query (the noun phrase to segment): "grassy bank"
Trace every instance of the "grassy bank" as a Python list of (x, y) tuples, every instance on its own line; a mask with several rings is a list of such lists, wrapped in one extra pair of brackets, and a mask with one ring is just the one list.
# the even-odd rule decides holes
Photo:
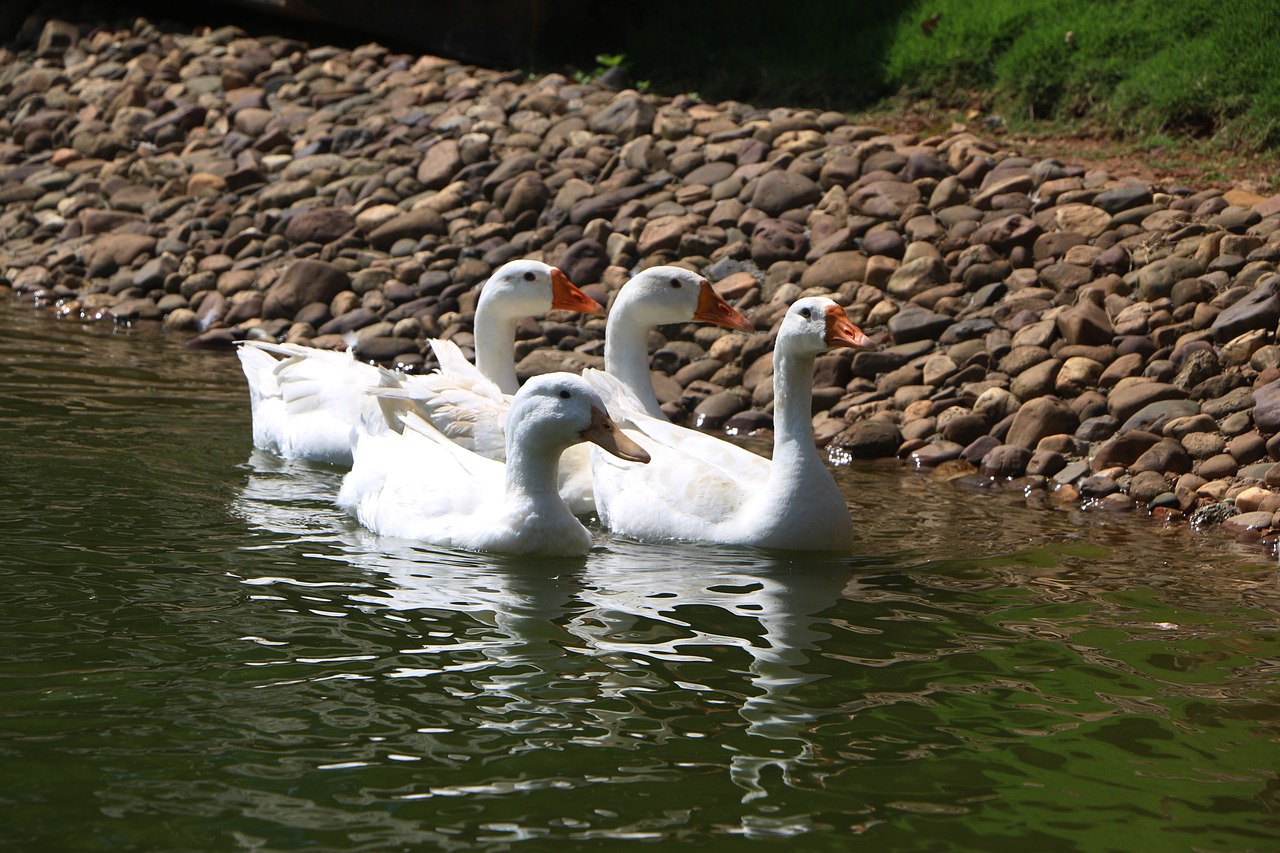
[(612, 51), (626, 55), (633, 76), (663, 90), (693, 90), (710, 99), (734, 98), (759, 103), (807, 104), (846, 110), (865, 110), (877, 104), (925, 100), (940, 108), (972, 107), (998, 115), (1013, 128), (1048, 121), (1063, 129), (1088, 123), (1120, 138), (1162, 137), (1215, 138), (1226, 148), (1253, 150), (1280, 147), (1280, 76), (1274, 72), (1280, 51), (1280, 9), (1275, 0), (1116, 0), (952, 0), (821, 2), (769, 7), (718, 0), (692, 4), (655, 4), (602, 36)]

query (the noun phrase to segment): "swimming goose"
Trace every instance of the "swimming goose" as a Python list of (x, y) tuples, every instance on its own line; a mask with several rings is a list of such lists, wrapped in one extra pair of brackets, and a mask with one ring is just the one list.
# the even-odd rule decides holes
[(602, 523), (615, 532), (645, 541), (680, 539), (791, 550), (846, 550), (853, 545), (853, 524), (844, 498), (815, 447), (812, 425), (812, 376), (815, 357), (831, 348), (869, 346), (868, 340), (832, 299), (812, 296), (793, 303), (781, 323), (774, 350), (774, 443), (772, 460), (766, 460), (742, 448), (648, 414), (613, 377), (592, 370), (583, 376), (597, 388), (624, 430), (649, 452), (653, 462), (643, 468), (615, 464), (603, 454), (591, 453), (596, 506)]
[[(642, 271), (622, 286), (610, 309), (605, 332), (605, 369), (622, 383), (648, 414), (665, 420), (655, 394), (649, 368), (648, 338), (655, 326), (693, 321), (708, 322), (739, 330), (752, 330), (752, 324), (724, 300), (701, 275), (678, 266), (658, 266)], [(438, 429), (467, 448), (495, 459), (503, 459), (505, 415), (509, 397), (472, 367), (451, 343), (435, 341), (431, 344), (441, 365), (440, 372), (418, 376), (384, 375), (384, 385), (399, 385), (393, 389), (379, 389), (384, 398), (399, 397), (409, 398)], [(568, 450), (560, 468), (563, 497), (577, 515), (594, 512), (590, 455), (585, 444)]]
[[(746, 331), (753, 329), (751, 323), (725, 301), (701, 275), (680, 267), (660, 266), (644, 270), (622, 286), (610, 310), (605, 331), (605, 369), (623, 383), (651, 416), (665, 418), (656, 399), (649, 367), (648, 334), (657, 326), (692, 321), (706, 322)], [(504, 443), (502, 435), (506, 400), (510, 393), (496, 382), (487, 381), (478, 366), (472, 367), (457, 348), (446, 341), (430, 342), (441, 366), (439, 372), (424, 375), (385, 377), (384, 385), (400, 385), (400, 391), (382, 390), (379, 394), (409, 398), (424, 408), (427, 418), (448, 436), (477, 452), (500, 459)]]
[(627, 462), (648, 462), (648, 455), (615, 427), (597, 393), (582, 378), (563, 372), (533, 377), (513, 396), (508, 417), (505, 463), (482, 457), (451, 441), (419, 416), (410, 412), (403, 416), (405, 430), (362, 435), (356, 445), (352, 470), (345, 476), (337, 503), (375, 533), (419, 540), (442, 547), (479, 551), (566, 556), (584, 554), (590, 549), (591, 536), (559, 497), (556, 470), (563, 450), (586, 439)]
[[(255, 446), (288, 457), (351, 465), (353, 430), (362, 419), (371, 425), (388, 408), (404, 408), (371, 397), (369, 389), (398, 382), (381, 374), (376, 366), (356, 360), (350, 351), (331, 351), (289, 343), (246, 341), (237, 350), (249, 385)], [(477, 368), (470, 365), (453, 343), (432, 342), (455, 353), (467, 370), (505, 393), (513, 393), (518, 386), (514, 368), (515, 324), (524, 316), (539, 315), (552, 308), (602, 314), (601, 306), (574, 286), (560, 270), (535, 260), (515, 260), (500, 267), (483, 286), (476, 309), (475, 330)]]

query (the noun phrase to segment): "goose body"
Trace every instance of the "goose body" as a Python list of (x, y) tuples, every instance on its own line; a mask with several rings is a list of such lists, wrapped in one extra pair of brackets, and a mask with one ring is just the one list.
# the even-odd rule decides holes
[(832, 347), (865, 347), (869, 342), (835, 302), (821, 296), (798, 300), (784, 316), (774, 349), (775, 437), (771, 461), (729, 443), (667, 422), (646, 412), (612, 379), (595, 372), (584, 375), (610, 404), (624, 430), (651, 454), (652, 463), (639, 470), (617, 465), (602, 454), (591, 453), (596, 506), (602, 523), (615, 532), (648, 542), (678, 539), (791, 550), (848, 550), (854, 542), (854, 530), (846, 502), (815, 446), (812, 428), (812, 372), (816, 356)]
[(578, 442), (590, 441), (622, 459), (644, 463), (648, 456), (613, 425), (598, 394), (582, 378), (561, 372), (532, 378), (513, 397), (508, 416), (505, 463), (483, 457), (451, 441), (418, 415), (404, 414), (404, 430), (362, 435), (356, 446), (352, 470), (344, 477), (338, 504), (377, 534), (420, 540), (441, 547), (520, 554), (579, 555), (590, 549), (590, 534), (558, 495), (557, 470), (562, 451)]
[[(385, 420), (383, 428), (399, 429), (398, 418), (387, 419), (386, 411), (405, 409), (408, 403), (393, 404), (373, 398), (369, 391), (380, 386), (400, 386), (394, 374), (355, 359), (350, 352), (331, 351), (289, 343), (247, 341), (237, 350), (250, 390), (255, 446), (284, 456), (350, 466), (355, 432), (363, 421), (368, 426)], [(516, 260), (501, 266), (484, 286), (477, 307), (475, 325), (477, 365), (473, 368), (453, 343), (433, 342), (439, 352), (446, 348), (456, 355), (440, 375), (452, 375), (466, 367), (454, 384), (478, 383), (490, 396), (514, 393), (517, 386), (514, 365), (515, 325), (521, 317), (542, 314), (552, 308), (592, 312), (602, 311), (601, 307), (569, 282), (560, 270), (535, 260)]]

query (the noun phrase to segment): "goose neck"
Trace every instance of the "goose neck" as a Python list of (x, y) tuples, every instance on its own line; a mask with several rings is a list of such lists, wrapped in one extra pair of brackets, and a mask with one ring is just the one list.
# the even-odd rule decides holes
[(647, 414), (665, 419), (655, 394), (649, 368), (648, 349), (648, 338), (651, 325), (639, 322), (628, 309), (628, 302), (621, 296), (613, 309), (606, 329), (605, 344), (605, 370), (626, 385), (644, 406)]
[(563, 447), (549, 446), (544, 442), (529, 441), (518, 428), (514, 433), (509, 434), (507, 439), (506, 488), (508, 497), (526, 501), (533, 505), (541, 505), (548, 501), (562, 502), (558, 492), (558, 466)]
[(497, 315), (491, 311), (486, 312), (478, 310), (474, 328), (477, 369), (485, 376), (497, 384), (504, 394), (514, 394), (519, 386), (514, 363), (516, 326), (518, 318)]
[(816, 355), (775, 350), (774, 381), (774, 422), (775, 439), (774, 456), (775, 464), (780, 461), (817, 458), (814, 442), (812, 419), (812, 393), (813, 371)]

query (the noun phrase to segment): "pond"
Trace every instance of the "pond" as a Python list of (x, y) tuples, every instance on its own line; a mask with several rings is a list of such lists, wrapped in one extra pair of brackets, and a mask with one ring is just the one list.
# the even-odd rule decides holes
[(880, 461), (837, 469), (861, 533), (855, 553), (835, 560), (696, 545), (644, 546), (599, 533), (592, 553), (579, 560), (515, 559), (442, 551), (371, 535), (331, 505), (342, 471), (253, 452), (246, 390), (233, 354), (192, 351), (160, 333), (65, 321), (8, 299), (0, 301), (0, 434), (4, 456), (0, 562), (0, 843), (8, 850), (610, 850), (631, 839), (736, 851), (748, 840), (788, 839), (799, 850), (1274, 850), (1280, 833), (1280, 594), (1275, 563), (1261, 549), (1141, 518), (1032, 507), (1008, 495), (961, 489)]

